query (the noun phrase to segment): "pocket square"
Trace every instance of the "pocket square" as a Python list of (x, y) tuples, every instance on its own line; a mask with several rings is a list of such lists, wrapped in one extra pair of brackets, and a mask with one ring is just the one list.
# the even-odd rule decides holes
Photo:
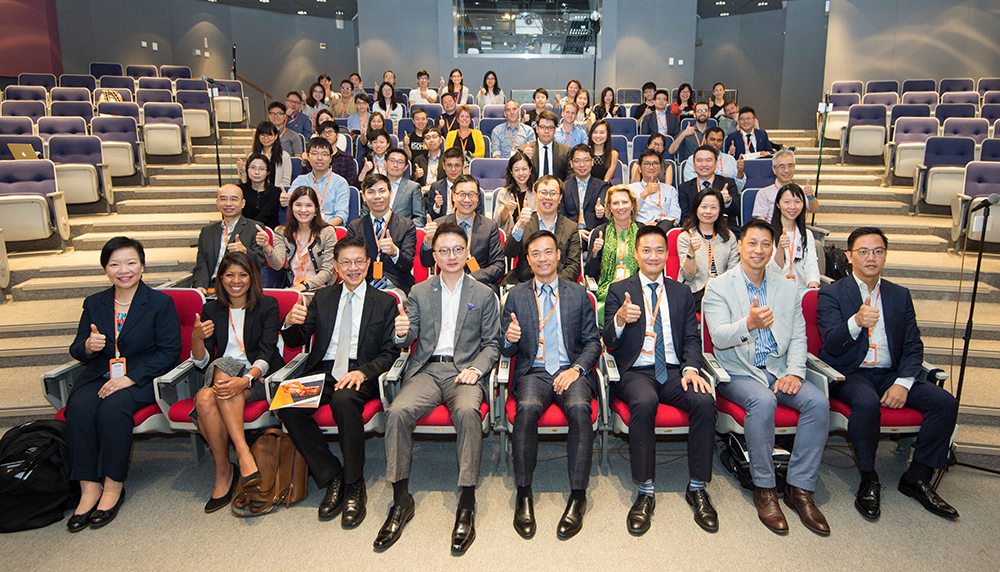
[(470, 310), (471, 311), (476, 309), (475, 305), (473, 303), (469, 303), (468, 306), (468, 310)]

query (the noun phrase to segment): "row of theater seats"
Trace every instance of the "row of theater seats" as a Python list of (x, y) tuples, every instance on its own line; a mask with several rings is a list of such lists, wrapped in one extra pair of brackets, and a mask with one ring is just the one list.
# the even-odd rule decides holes
[(863, 84), (861, 81), (836, 81), (832, 83), (830, 91), (831, 95), (850, 93), (857, 94), (890, 93), (905, 94), (909, 92), (935, 92), (942, 95), (952, 92), (964, 92), (975, 91), (982, 95), (989, 91), (1000, 90), (1000, 78), (981, 78), (977, 80), (970, 78), (947, 78), (939, 81), (932, 79), (911, 79), (902, 81), (902, 90), (900, 90), (900, 83), (895, 80), (873, 80)]

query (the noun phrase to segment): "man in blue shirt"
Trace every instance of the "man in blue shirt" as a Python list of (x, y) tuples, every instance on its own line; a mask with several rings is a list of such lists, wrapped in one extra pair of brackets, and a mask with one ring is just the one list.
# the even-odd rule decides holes
[[(335, 226), (344, 226), (348, 221), (349, 199), (349, 187), (345, 179), (330, 170), (332, 155), (332, 145), (325, 139), (319, 137), (310, 139), (306, 147), (306, 151), (309, 156), (309, 161), (313, 168), (311, 173), (301, 175), (291, 182), (290, 190), (302, 186), (306, 186), (314, 189), (320, 201), (320, 211), (325, 221), (329, 224)], [(289, 196), (283, 191), (281, 201), (282, 207), (287, 207)]]
[(520, 122), (519, 107), (516, 101), (509, 100), (505, 103), (504, 114), (506, 122), (495, 127), (490, 134), (491, 148), (491, 153), (494, 158), (508, 159), (516, 148), (535, 140), (535, 133), (531, 128)]
[(302, 100), (300, 95), (294, 91), (290, 91), (286, 97), (287, 116), (286, 125), (288, 128), (300, 134), (308, 141), (313, 135), (313, 127), (311, 119), (301, 112)]
[(562, 122), (556, 131), (555, 140), (571, 148), (579, 144), (587, 143), (588, 137), (587, 132), (575, 124), (578, 113), (578, 108), (576, 102), (568, 102), (563, 106), (562, 113)]

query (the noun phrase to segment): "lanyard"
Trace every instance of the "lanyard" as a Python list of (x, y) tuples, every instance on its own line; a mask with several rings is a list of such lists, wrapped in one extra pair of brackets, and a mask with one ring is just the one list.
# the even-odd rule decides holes
[(123, 327), (124, 323), (126, 319), (127, 313), (123, 312), (115, 312), (115, 357), (116, 359), (120, 358), (120, 353), (118, 345), (118, 340), (120, 332)]
[[(376, 243), (385, 238), (388, 233), (388, 228), (389, 222), (392, 212), (390, 209), (383, 217), (382, 231), (380, 236), (375, 236), (376, 239)], [(376, 244), (377, 260), (381, 260), (381, 255), (382, 253), (380, 248), (378, 248), (378, 244)], [(374, 233), (374, 219), (373, 222), (373, 235)]]
[(222, 248), (226, 248), (225, 247), (228, 243), (229, 234), (229, 229), (225, 224), (225, 222), (223, 222), (223, 227)]
[[(873, 303), (873, 307), (877, 307), (878, 301), (880, 294), (881, 290), (879, 285), (875, 292)], [(869, 339), (869, 343), (872, 344), (871, 339), (873, 331), (873, 327), (869, 327), (868, 330)]]
[(486, 95), (489, 99), (491, 105), (497, 104), (496, 103), (496, 95), (488, 92)]
[[(660, 214), (666, 214), (662, 212), (662, 191), (657, 182), (657, 194), (658, 200), (652, 201), (650, 194), (650, 201), (657, 205), (660, 210)], [(648, 184), (644, 182), (640, 181), (643, 191), (647, 188)]]
[(245, 350), (244, 344), (239, 333), (236, 328), (235, 324), (232, 317), (232, 312), (230, 308), (228, 315), (231, 326), (235, 337), (239, 347), (243, 354), (245, 358), (249, 361), (248, 357)]
[(386, 174), (386, 160), (384, 157), (380, 162), (377, 155), (373, 155), (372, 159), (375, 173)]
[(649, 323), (649, 331), (654, 331), (655, 325), (655, 319), (658, 314), (664, 291), (661, 284), (657, 280), (657, 284), (659, 287), (655, 307), (651, 307), (651, 303), (649, 299), (647, 299), (645, 295), (643, 297), (648, 313), (647, 319)]
[(467, 148), (468, 141), (472, 133), (471, 128), (468, 134), (464, 137), (461, 136), (461, 130), (460, 128), (456, 134), (456, 138), (459, 142), (462, 149), (463, 155), (467, 155), (466, 146)]
[(447, 128), (446, 132), (450, 132), (452, 129), (453, 124), (454, 124), (457, 119), (457, 114), (452, 117), (452, 118), (450, 122), (446, 120), (442, 119), (446, 124)]
[(428, 166), (427, 171), (425, 174), (425, 181), (432, 181), (436, 180), (437, 168), (439, 162), (440, 156), (440, 152), (437, 158), (431, 159), (428, 153), (427, 158)]
[(302, 245), (299, 240), (298, 231), (296, 231), (296, 236), (295, 240), (296, 244), (296, 256), (299, 262), (300, 275), (305, 274), (305, 268), (309, 255), (308, 246), (313, 242), (313, 235), (311, 231), (310, 234), (309, 239), (305, 245)]
[(706, 137), (707, 135), (703, 134), (701, 138), (699, 139), (698, 135), (698, 131), (696, 127), (694, 134), (697, 144), (699, 147), (703, 145)]
[(625, 257), (627, 250), (627, 241), (629, 230), (628, 228), (623, 231), (618, 231), (616, 229), (618, 240), (618, 254), (619, 262), (618, 266), (625, 267)]
[(278, 139), (280, 141), (284, 134), (287, 130), (287, 120), (286, 118), (286, 122), (281, 131), (279, 134)]
[[(330, 180), (329, 174), (327, 174), (327, 179), (324, 185), (322, 193), (319, 200), (319, 207), (321, 211), (322, 207)], [(318, 190), (318, 181), (315, 176), (315, 173), (309, 175), (312, 177), (314, 190)]]
[(662, 129), (662, 133), (666, 134), (667, 130), (667, 120), (666, 116), (667, 112), (665, 110), (663, 120), (661, 123), (659, 113), (654, 111), (657, 121)]
[(715, 234), (711, 235), (711, 238), (709, 239), (702, 233), (699, 228), (699, 235), (700, 233), (705, 241), (706, 239), (706, 245), (709, 263), (708, 268), (710, 274), (714, 274), (714, 244)]
[(563, 128), (564, 142), (567, 146), (569, 146), (571, 142), (573, 133), (573, 128), (575, 127), (571, 127), (568, 133), (565, 128)]
[(341, 101), (341, 109), (340, 116), (341, 118), (346, 117), (348, 116), (347, 111), (347, 104), (349, 103), (342, 98)]
[(539, 334), (541, 334), (544, 326), (554, 313), (559, 297), (559, 293), (558, 289), (554, 289), (555, 293), (552, 307), (543, 321), (541, 318), (542, 311), (537, 289), (533, 288), (533, 292), (536, 300), (536, 304), (538, 308), (539, 322)]
[[(748, 153), (753, 138), (753, 134), (748, 134), (740, 130), (745, 143), (745, 149)], [(755, 149), (756, 152), (756, 146)]]
[(514, 130), (514, 135), (511, 134), (511, 129), (508, 123), (506, 126), (506, 133), (511, 144), (512, 150), (515, 146), (515, 142), (516, 138), (520, 131), (520, 123)]

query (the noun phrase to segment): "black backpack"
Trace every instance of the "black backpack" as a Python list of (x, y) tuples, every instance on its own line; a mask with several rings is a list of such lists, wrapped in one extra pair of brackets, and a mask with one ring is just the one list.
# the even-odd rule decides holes
[(851, 271), (849, 262), (845, 253), (842, 249), (833, 245), (827, 245), (825, 249), (826, 264), (825, 273), (832, 280), (836, 281), (849, 275)]
[(64, 422), (51, 420), (39, 420), (25, 423), (8, 431), (0, 440), (0, 532), (12, 532), (43, 527), (63, 519), (64, 511), (75, 507), (79, 500), (79, 487), (70, 481)]
[[(755, 487), (750, 466), (749, 453), (746, 443), (745, 436), (734, 433), (728, 433), (722, 437), (720, 445), (720, 460), (724, 468), (736, 477), (742, 487), (751, 490)], [(772, 456), (775, 472), (776, 488), (780, 494), (785, 488), (790, 453), (777, 442)]]

